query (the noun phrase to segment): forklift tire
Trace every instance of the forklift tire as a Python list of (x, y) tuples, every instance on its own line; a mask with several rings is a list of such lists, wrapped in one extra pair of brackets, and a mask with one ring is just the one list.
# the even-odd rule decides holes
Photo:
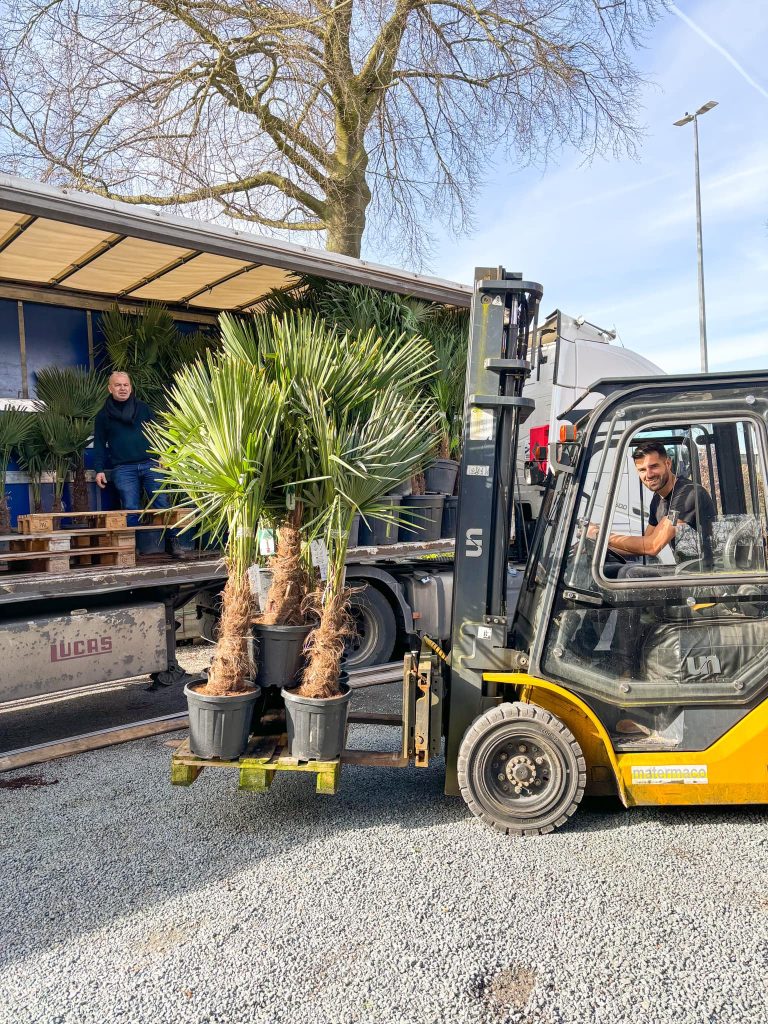
[(345, 667), (357, 669), (386, 663), (391, 659), (397, 637), (397, 624), (394, 611), (386, 597), (374, 587), (368, 584), (352, 593), (350, 600), (350, 612), (356, 628), (356, 634), (346, 646), (346, 654)]
[(582, 798), (586, 784), (586, 762), (578, 742), (563, 722), (539, 705), (515, 702), (501, 704), (476, 719), (465, 733), (458, 754), (458, 781), (461, 793), (472, 813), (494, 828), (511, 835), (531, 835), (547, 833), (564, 824), (575, 812)]

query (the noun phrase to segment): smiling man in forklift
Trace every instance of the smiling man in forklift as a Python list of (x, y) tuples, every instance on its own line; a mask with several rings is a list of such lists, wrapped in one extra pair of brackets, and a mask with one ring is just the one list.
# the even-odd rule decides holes
[[(690, 530), (693, 536), (695, 553), (702, 559), (704, 567), (711, 567), (712, 561), (711, 530), (716, 513), (711, 497), (705, 488), (682, 476), (676, 476), (672, 469), (672, 461), (665, 447), (661, 442), (650, 440), (641, 442), (634, 447), (632, 457), (640, 479), (644, 486), (653, 493), (649, 511), (648, 524), (642, 537), (611, 533), (608, 539), (609, 550), (624, 556), (658, 556), (667, 545), (671, 547), (677, 562), (682, 560), (677, 549), (678, 541)], [(591, 523), (586, 534), (593, 540), (597, 539), (598, 525)]]

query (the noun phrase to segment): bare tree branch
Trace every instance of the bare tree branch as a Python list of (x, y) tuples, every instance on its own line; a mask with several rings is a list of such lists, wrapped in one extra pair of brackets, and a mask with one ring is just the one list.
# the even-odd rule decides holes
[(598, 151), (632, 151), (638, 138), (637, 95), (641, 80), (633, 63), (633, 51), (664, 6), (662, 0), (121, 0), (10, 0), (0, 8), (0, 154), (7, 169), (137, 204), (189, 209), (201, 216), (225, 217), (272, 231), (322, 233), (329, 248), (359, 256), (364, 231), (378, 246), (418, 264), (430, 252), (429, 224), (439, 219), (457, 233), (472, 224), (475, 195), (495, 151), (518, 164), (551, 160), (563, 146), (575, 147), (588, 159)]

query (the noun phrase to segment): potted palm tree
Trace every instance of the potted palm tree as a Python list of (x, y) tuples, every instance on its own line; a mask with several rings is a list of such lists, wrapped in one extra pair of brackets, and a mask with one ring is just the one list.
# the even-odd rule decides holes
[(28, 412), (14, 408), (7, 408), (0, 411), (0, 535), (6, 535), (10, 528), (10, 511), (6, 491), (8, 467), (13, 454), (19, 452), (30, 436), (33, 426), (33, 417)]
[(43, 511), (43, 477), (52, 470), (52, 456), (41, 431), (39, 413), (29, 414), (31, 425), (28, 434), (17, 448), (19, 465), (24, 472), (28, 475), (31, 492), (31, 508), (35, 514)]
[[(101, 372), (88, 370), (82, 367), (61, 367), (51, 366), (40, 369), (36, 374), (36, 392), (39, 406), (60, 419), (58, 424), (54, 420), (48, 429), (58, 436), (65, 430), (73, 435), (78, 444), (71, 454), (72, 474), (72, 511), (85, 512), (90, 510), (85, 470), (84, 453), (92, 435), (94, 418), (104, 402), (107, 391), (107, 377)], [(72, 424), (62, 425), (62, 420), (73, 421)], [(70, 467), (63, 465), (64, 472)]]
[[(222, 349), (232, 359), (241, 359), (259, 367), (284, 390), (287, 397), (276, 445), (282, 456), (281, 477), (276, 476), (273, 496), (267, 515), (275, 525), (278, 551), (271, 564), (272, 582), (260, 619), (253, 627), (260, 646), (260, 680), (269, 685), (282, 685), (300, 670), (302, 649), (311, 625), (307, 623), (308, 597), (314, 578), (306, 557), (312, 540), (323, 533), (328, 494), (312, 485), (327, 472), (327, 462), (318, 446), (317, 436), (309, 432), (306, 396), (311, 392), (321, 395), (331, 416), (369, 416), (378, 393), (413, 394), (432, 370), (431, 347), (420, 337), (391, 332), (381, 333), (376, 327), (343, 332), (317, 313), (286, 311), (279, 316), (263, 315), (245, 319), (224, 315), (221, 320)], [(381, 499), (376, 513), (392, 521), (394, 516), (391, 499)], [(355, 512), (349, 523), (337, 522), (335, 528), (344, 530), (345, 546), (354, 524)], [(388, 486), (401, 478), (389, 475)]]
[(57, 414), (46, 409), (36, 414), (38, 429), (50, 456), (50, 464), (54, 474), (54, 491), (53, 512), (63, 511), (63, 497), (64, 487), (68, 477), (75, 468), (92, 436), (94, 424), (90, 421)]
[[(356, 514), (371, 518), (392, 516), (391, 507), (382, 500), (394, 480), (401, 479), (420, 469), (428, 456), (438, 413), (419, 396), (392, 390), (373, 390), (368, 399), (346, 409), (332, 408), (318, 388), (310, 388), (305, 397), (307, 433), (305, 442), (313, 447), (323, 471), (320, 479), (309, 485), (312, 506), (318, 509), (327, 559), (326, 579), (319, 596), (321, 622), (309, 636), (307, 662), (299, 687), (284, 689), (288, 737), (292, 755), (301, 759), (334, 759), (343, 747), (350, 691), (341, 668), (345, 641), (350, 632), (349, 592), (345, 585), (345, 565), (350, 526)], [(420, 358), (430, 358), (425, 344)]]
[(467, 346), (466, 342), (467, 316), (463, 311), (443, 311), (434, 317), (427, 336), (433, 345), (439, 371), (429, 382), (429, 390), (439, 412), (439, 422), (436, 434), (435, 457), (425, 471), (425, 488), (427, 492), (453, 494), (458, 473), (465, 384)]
[(148, 430), (159, 458), (166, 492), (185, 495), (192, 508), (180, 528), (209, 533), (222, 544), (229, 577), (224, 588), (218, 640), (207, 678), (194, 681), (185, 687), (190, 713), (190, 745), (193, 753), (204, 758), (238, 758), (247, 744), (254, 707), (261, 691), (255, 684), (249, 639), (254, 606), (248, 572), (258, 558), (258, 528), (267, 504), (279, 455), (276, 444), (286, 393), (257, 366), (244, 360), (211, 356), (179, 371), (168, 394), (167, 408)]

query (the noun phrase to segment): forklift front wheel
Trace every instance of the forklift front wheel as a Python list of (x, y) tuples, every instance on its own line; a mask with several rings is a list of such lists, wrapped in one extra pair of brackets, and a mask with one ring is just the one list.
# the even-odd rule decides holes
[(578, 742), (563, 722), (542, 707), (526, 703), (504, 703), (490, 710), (475, 720), (464, 735), (458, 757), (458, 781), (462, 795), (473, 814), (495, 828), (508, 834), (522, 835), (545, 834), (564, 824), (575, 812), (582, 798), (586, 783), (586, 762)]

